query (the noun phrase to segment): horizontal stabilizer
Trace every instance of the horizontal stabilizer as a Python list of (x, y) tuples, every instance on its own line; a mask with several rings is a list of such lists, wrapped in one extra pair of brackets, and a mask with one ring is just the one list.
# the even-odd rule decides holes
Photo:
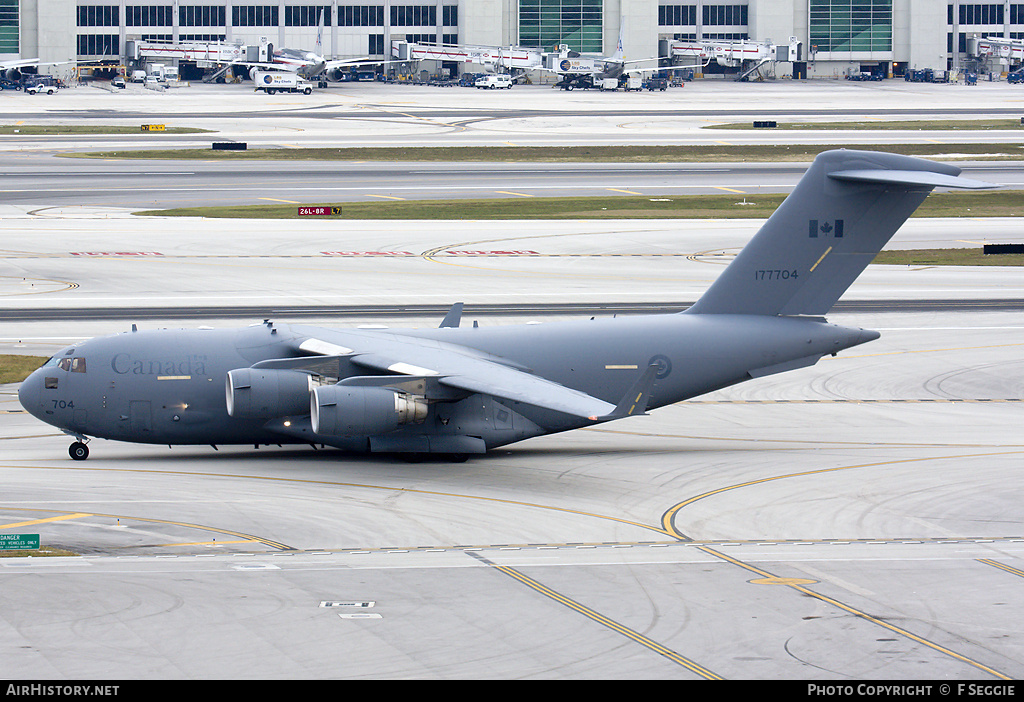
[(849, 170), (829, 173), (827, 177), (841, 181), (886, 184), (914, 185), (928, 187), (941, 187), (971, 189), (989, 189), (998, 187), (997, 185), (981, 181), (928, 171), (876, 170)]

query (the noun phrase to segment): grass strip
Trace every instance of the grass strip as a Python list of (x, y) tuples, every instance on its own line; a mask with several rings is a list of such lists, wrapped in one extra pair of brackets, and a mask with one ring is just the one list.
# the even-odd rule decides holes
[(224, 160), (356, 161), (427, 162), (576, 162), (637, 163), (711, 162), (810, 162), (819, 152), (840, 148), (877, 151), (932, 158), (950, 154), (974, 156), (980, 159), (1018, 160), (1024, 158), (1024, 149), (1020, 145), (964, 143), (934, 144), (921, 144), (733, 145), (597, 146), (548, 147), (511, 146), (476, 147), (258, 148), (235, 151), (194, 148), (63, 153), (67, 157), (118, 159)]
[(910, 250), (882, 250), (873, 261), (874, 264), (916, 266), (1024, 266), (1024, 254), (984, 254), (982, 249), (932, 249)]
[(179, 134), (208, 133), (214, 130), (189, 127), (167, 127), (160, 131), (141, 131), (141, 124), (137, 126), (117, 125), (0, 125), (0, 135), (11, 135), (16, 134), (20, 136), (29, 135), (81, 135), (160, 134)]
[[(1017, 119), (990, 119), (986, 120), (864, 120), (860, 121), (798, 122), (777, 122), (776, 130), (922, 130), (937, 131), (978, 130), (1022, 130), (1022, 124)], [(750, 130), (755, 129), (752, 122), (705, 125), (705, 129)], [(771, 130), (760, 128), (761, 132)]]
[(65, 549), (50, 547), (41, 547), (40, 549), (32, 550), (10, 550), (0, 551), (0, 558), (39, 557), (71, 557), (81, 555)]
[(12, 355), (0, 355), (0, 384), (17, 383), (22, 381), (35, 370), (40, 367), (46, 362), (47, 358), (36, 356)]
[[(414, 220), (575, 219), (707, 219), (766, 218), (782, 203), (786, 194), (748, 194), (649, 196), (549, 197), (355, 202), (302, 204), (302, 207), (341, 207), (341, 214), (321, 217), (299, 216), (299, 205), (264, 205), (181, 208), (139, 211), (133, 214), (144, 216), (169, 216), (254, 219)], [(963, 217), (1024, 216), (1024, 199), (1018, 190), (1000, 190), (980, 192), (934, 192), (915, 213), (914, 217)]]

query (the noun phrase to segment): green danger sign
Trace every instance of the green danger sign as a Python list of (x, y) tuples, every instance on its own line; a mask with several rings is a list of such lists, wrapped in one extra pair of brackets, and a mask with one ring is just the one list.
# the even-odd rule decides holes
[(24, 550), (39, 549), (40, 545), (40, 538), (39, 534), (0, 534), (0, 550)]

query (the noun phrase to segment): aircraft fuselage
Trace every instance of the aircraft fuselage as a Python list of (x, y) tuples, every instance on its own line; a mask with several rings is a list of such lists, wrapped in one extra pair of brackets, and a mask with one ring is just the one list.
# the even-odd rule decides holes
[[(874, 338), (878, 334), (829, 324), (819, 320), (732, 315), (693, 316), (666, 314), (522, 325), (411, 330), (331, 330), (315, 327), (266, 323), (239, 329), (160, 330), (128, 332), (87, 341), (60, 352), (21, 385), (21, 403), (35, 416), (74, 435), (157, 444), (225, 444), (322, 443), (360, 451), (376, 445), (398, 451), (403, 437), (424, 445), (417, 437), (467, 435), (480, 438), (487, 449), (536, 435), (581, 427), (595, 422), (515, 401), (468, 393), (429, 401), (426, 422), (402, 426), (371, 442), (369, 436), (315, 435), (304, 413), (252, 418), (230, 416), (226, 406), (225, 379), (229, 371), (272, 359), (303, 358), (297, 347), (310, 337), (359, 351), (380, 352), (411, 342), (468, 349), (614, 404), (649, 365), (659, 366), (648, 408), (662, 406), (762, 375), (788, 369), (793, 361), (806, 366), (823, 356)], [(341, 358), (329, 381), (366, 376), (367, 371)], [(395, 383), (405, 380), (401, 373), (392, 373)]]

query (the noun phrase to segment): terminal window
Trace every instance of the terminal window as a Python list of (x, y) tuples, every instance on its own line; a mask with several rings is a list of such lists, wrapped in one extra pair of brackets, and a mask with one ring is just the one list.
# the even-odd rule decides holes
[[(958, 16), (959, 24), (1004, 24), (1004, 4), (961, 4), (959, 7)], [(947, 6), (947, 16), (951, 25), (952, 6)]]
[(338, 5), (338, 25), (347, 27), (354, 26), (365, 26), (380, 27), (384, 26), (384, 6), (362, 5)]
[(319, 26), (322, 22), (324, 26), (331, 26), (331, 6), (310, 6), (301, 5), (297, 6), (285, 6), (285, 26)]
[(91, 5), (77, 6), (77, 26), (82, 27), (107, 26), (118, 27), (120, 23), (119, 6)]
[(384, 5), (338, 5), (338, 27), (384, 27)]
[(79, 57), (94, 56), (118, 56), (120, 53), (120, 43), (118, 35), (77, 35), (77, 53)]
[(271, 26), (275, 27), (279, 25), (279, 6), (263, 6), (232, 6), (232, 25), (237, 27), (248, 26)]
[(208, 6), (204, 5), (196, 6), (186, 6), (184, 5), (179, 7), (179, 25), (187, 27), (218, 27), (225, 26), (226, 22), (226, 8), (223, 6)]
[(809, 43), (820, 52), (864, 52), (892, 50), (892, 0), (809, 0)]
[(19, 0), (0, 0), (0, 54), (19, 54)]
[(583, 52), (603, 52), (603, 11), (602, 0), (519, 0), (519, 43), (528, 46), (552, 49), (559, 44), (567, 44), (571, 50)]
[(696, 5), (659, 5), (659, 26), (696, 25)]
[(391, 26), (437, 26), (437, 6), (391, 6)]
[(748, 24), (748, 7), (745, 5), (705, 5), (702, 9), (702, 20), (704, 25), (718, 26), (719, 25), (744, 25)]
[(129, 5), (125, 7), (125, 22), (126, 26), (137, 27), (173, 26), (172, 8), (170, 5), (162, 6), (149, 6)]

